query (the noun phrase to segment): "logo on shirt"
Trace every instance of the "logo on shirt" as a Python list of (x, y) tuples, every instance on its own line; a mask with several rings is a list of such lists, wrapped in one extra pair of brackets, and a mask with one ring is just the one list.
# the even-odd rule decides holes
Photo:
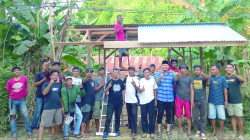
[(24, 84), (19, 82), (16, 83), (12, 86), (13, 90), (13, 92), (17, 92), (21, 91)]
[(203, 89), (202, 80), (194, 80), (194, 89)]
[(94, 83), (92, 81), (91, 86), (94, 87)]
[(121, 89), (120, 85), (119, 84), (115, 84), (113, 87), (114, 92), (120, 91)]
[(52, 88), (52, 91), (58, 91), (58, 88)]
[(217, 84), (218, 86), (218, 82), (217, 81), (213, 81), (213, 84)]
[(230, 79), (225, 81), (227, 81), (227, 83), (234, 83), (235, 81), (235, 79)]

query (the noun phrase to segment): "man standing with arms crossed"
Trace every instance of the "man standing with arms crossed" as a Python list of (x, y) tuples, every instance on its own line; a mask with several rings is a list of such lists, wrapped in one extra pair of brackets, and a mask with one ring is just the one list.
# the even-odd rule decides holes
[(129, 66), (128, 70), (129, 74), (125, 79), (124, 81), (126, 90), (125, 91), (125, 100), (127, 111), (128, 117), (128, 121), (129, 129), (131, 129), (131, 133), (130, 136), (134, 139), (136, 138), (137, 128), (137, 116), (139, 101), (139, 99), (137, 95), (137, 90), (139, 90), (139, 78), (133, 74), (135, 74), (135, 67), (133, 66)]
[(223, 140), (223, 134), (224, 120), (226, 119), (225, 112), (225, 108), (227, 108), (228, 104), (228, 95), (227, 88), (229, 88), (229, 87), (225, 78), (219, 75), (219, 67), (216, 63), (215, 65), (212, 65), (211, 70), (212, 75), (209, 75), (206, 84), (209, 88), (209, 98), (208, 100), (209, 104), (208, 108), (209, 106), (208, 118), (212, 120), (212, 125), (213, 131), (211, 135), (210, 133), (210, 137), (214, 137), (217, 135), (216, 130), (216, 111), (218, 115), (218, 117), (220, 120), (220, 129), (219, 140)]
[(227, 76), (225, 77), (229, 86), (228, 91), (228, 106), (227, 111), (229, 115), (230, 117), (231, 115), (231, 122), (233, 129), (234, 135), (233, 133), (230, 137), (230, 139), (234, 139), (238, 136), (237, 131), (237, 121), (240, 132), (240, 134), (237, 140), (242, 140), (244, 139), (243, 130), (243, 118), (242, 120), (243, 112), (242, 99), (242, 95), (240, 91), (240, 84), (245, 82), (245, 79), (234, 73), (234, 66), (231, 64), (227, 64), (226, 67)]
[(158, 127), (158, 138), (162, 138), (162, 134), (161, 129), (162, 119), (164, 114), (164, 110), (166, 110), (167, 122), (167, 135), (170, 139), (172, 137), (172, 133), (170, 129), (171, 127), (172, 121), (171, 116), (172, 118), (172, 114), (171, 113), (174, 105), (174, 101), (173, 86), (175, 83), (174, 79), (175, 77), (173, 72), (168, 71), (169, 65), (168, 66), (168, 61), (163, 61), (162, 64), (162, 71), (158, 72), (155, 76), (156, 81), (158, 85), (157, 101), (158, 113), (157, 121)]
[(108, 98), (107, 113), (105, 125), (105, 129), (103, 135), (103, 139), (107, 139), (108, 135), (108, 132), (110, 124), (112, 117), (114, 111), (115, 113), (115, 132), (117, 135), (117, 137), (121, 137), (122, 136), (119, 130), (120, 126), (120, 117), (122, 112), (122, 108), (125, 102), (125, 88), (124, 84), (120, 78), (119, 80), (119, 69), (113, 69), (113, 79), (112, 79), (107, 83), (105, 91), (104, 91), (106, 95), (109, 92)]
[[(117, 22), (114, 27), (114, 30), (116, 31), (114, 31), (116, 35), (116, 40), (119, 41), (126, 41), (126, 38), (124, 36), (123, 26), (122, 21), (123, 23), (123, 19), (122, 15), (118, 15), (117, 18)], [(125, 70), (126, 70), (126, 68), (122, 66), (122, 56), (126, 56), (126, 50), (128, 49), (124, 48), (119, 48), (119, 68)]]

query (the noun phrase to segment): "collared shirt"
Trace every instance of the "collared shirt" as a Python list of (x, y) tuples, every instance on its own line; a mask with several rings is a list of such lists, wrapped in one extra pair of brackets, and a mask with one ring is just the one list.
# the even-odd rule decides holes
[[(160, 83), (158, 83), (158, 89), (157, 100), (164, 102), (172, 102), (174, 101), (173, 86), (174, 85), (176, 84), (174, 80), (175, 77), (173, 72), (168, 71), (168, 73), (166, 76), (165, 74), (163, 78), (162, 78)], [(158, 72), (155, 76), (156, 81), (161, 75), (162, 73), (162, 71)]]
[(128, 103), (137, 103), (137, 101), (138, 103), (137, 92), (131, 82), (134, 80), (137, 87), (139, 87), (139, 78), (136, 76), (132, 76), (132, 77), (128, 75), (126, 79), (126, 87), (125, 98), (125, 102)]

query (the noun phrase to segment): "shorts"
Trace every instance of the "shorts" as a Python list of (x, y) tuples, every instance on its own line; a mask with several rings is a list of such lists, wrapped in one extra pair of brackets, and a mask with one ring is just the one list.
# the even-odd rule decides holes
[(93, 118), (96, 119), (100, 119), (100, 110), (102, 105), (102, 101), (100, 99), (99, 101), (95, 101), (94, 103), (93, 112)]
[(93, 106), (89, 105), (90, 104), (86, 104), (84, 105), (83, 105), (82, 109), (82, 113), (83, 117), (82, 122), (85, 123), (91, 120), (92, 119), (93, 111)]
[(217, 105), (210, 103), (209, 102), (208, 117), (210, 119), (216, 119), (216, 112), (217, 110), (218, 117), (219, 119), (224, 120), (226, 119), (225, 114), (225, 106), (223, 105)]
[(175, 105), (175, 114), (177, 118), (181, 117), (183, 114), (183, 107), (184, 105), (185, 115), (186, 117), (190, 119), (191, 117), (191, 103), (190, 101), (186, 101), (181, 99), (176, 96)]
[(242, 117), (243, 115), (243, 108), (242, 103), (236, 104), (230, 104), (229, 102), (227, 109), (228, 115), (231, 116), (236, 115), (234, 116)]
[(43, 110), (42, 114), (41, 119), (40, 127), (50, 127), (52, 126), (52, 122), (55, 124), (53, 125), (58, 125), (62, 124), (62, 112), (61, 108), (59, 109)]
[(127, 49), (125, 48), (119, 48), (119, 54), (125, 54)]

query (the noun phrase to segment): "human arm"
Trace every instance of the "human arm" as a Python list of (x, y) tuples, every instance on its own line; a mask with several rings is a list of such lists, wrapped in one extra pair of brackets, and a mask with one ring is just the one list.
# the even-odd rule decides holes
[(65, 69), (63, 71), (63, 79), (65, 79), (67, 75), (66, 76), (66, 72), (68, 72), (69, 68)]
[(192, 82), (190, 85), (190, 96), (191, 106), (193, 110), (194, 108), (194, 84)]
[[(42, 90), (43, 89), (42, 93), (44, 96), (48, 94), (52, 84), (55, 83), (52, 79), (47, 86), (45, 89), (43, 86)], [(45, 86), (47, 85), (42, 85)]]
[(244, 83), (245, 81), (245, 79), (238, 75), (234, 73), (231, 74), (231, 75), (237, 78), (240, 82)]
[(125, 102), (125, 90), (122, 91), (123, 105)]
[(206, 86), (209, 87), (210, 85), (210, 80), (211, 76), (209, 74), (206, 81)]
[(96, 89), (95, 87), (95, 92), (98, 92), (102, 87), (103, 89), (104, 84), (105, 86), (105, 81), (101, 81), (103, 82), (98, 86), (97, 87), (97, 83), (95, 79), (95, 83)]
[(144, 78), (144, 76), (141, 72), (142, 63), (141, 65), (140, 63), (138, 71), (138, 76), (141, 76), (139, 77)]
[(169, 47), (168, 49), (168, 53), (167, 60), (169, 64), (171, 63), (170, 60), (171, 55), (170, 57), (171, 53), (172, 47)]
[(61, 111), (63, 114), (64, 112), (64, 106), (62, 101), (62, 97), (60, 97), (60, 101), (62, 106)]
[(109, 91), (109, 90), (112, 86), (112, 82), (111, 79), (108, 85), (105, 89), (104, 91), (106, 95)]
[(180, 75), (180, 73), (177, 73), (174, 79), (175, 82), (178, 82)]
[(46, 66), (44, 70), (45, 75), (48, 74), (49, 70), (49, 67), (51, 63), (51, 59), (49, 59), (49, 60), (46, 64)]
[(117, 25), (116, 23), (115, 27), (114, 31), (115, 29), (114, 33), (117, 34), (122, 27), (123, 29), (123, 24), (120, 25), (120, 27), (118, 23)]
[(67, 91), (66, 87), (63, 87), (61, 90), (61, 99), (62, 103), (61, 101), (62, 107), (63, 108), (64, 108), (65, 115), (69, 114), (68, 109), (68, 103), (69, 105), (68, 100), (67, 93), (66, 89)]
[(157, 107), (157, 91), (158, 90), (154, 89), (154, 93), (155, 101), (155, 107)]
[(162, 70), (162, 73), (159, 78), (157, 76), (156, 78), (156, 82), (159, 83), (161, 82), (161, 80), (164, 76), (164, 72)]
[[(139, 77), (134, 77), (133, 79), (132, 77), (132, 82), (131, 83), (135, 89), (135, 90), (139, 90), (139, 79), (136, 79)], [(134, 80), (134, 78), (135, 78), (135, 79)]]
[(227, 88), (224, 88), (224, 93), (225, 103), (224, 104), (226, 109), (228, 106), (228, 93)]

